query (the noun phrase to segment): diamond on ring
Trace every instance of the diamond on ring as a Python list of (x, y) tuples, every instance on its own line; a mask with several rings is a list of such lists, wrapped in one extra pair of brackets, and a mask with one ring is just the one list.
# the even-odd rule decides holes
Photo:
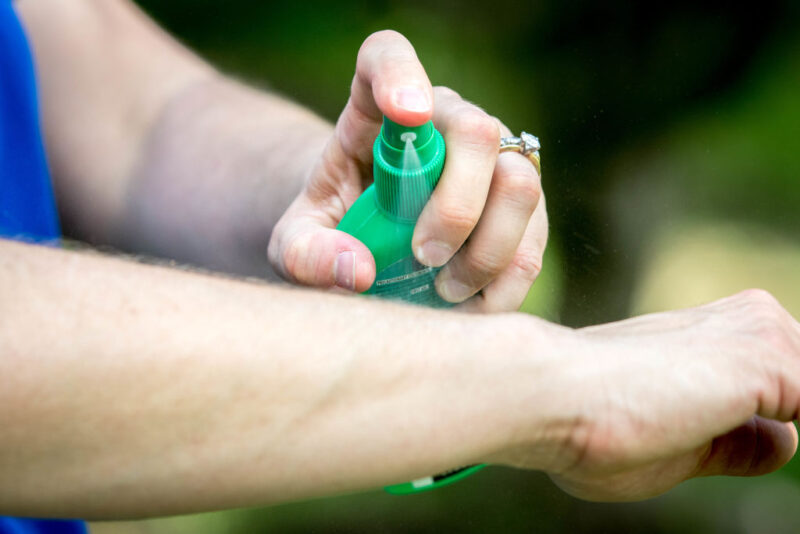
[(522, 131), (519, 137), (514, 136), (501, 138), (499, 150), (499, 153), (511, 151), (516, 152), (528, 158), (536, 167), (537, 173), (541, 174), (540, 156), (539, 151), (541, 146), (538, 138), (532, 134)]
[(525, 155), (529, 154), (531, 152), (535, 152), (541, 149), (539, 139), (535, 136), (523, 131), (520, 135), (521, 140), (523, 144), (522, 149), (522, 154)]

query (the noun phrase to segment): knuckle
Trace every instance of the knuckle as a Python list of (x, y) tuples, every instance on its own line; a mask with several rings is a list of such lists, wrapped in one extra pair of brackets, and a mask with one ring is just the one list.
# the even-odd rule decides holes
[(739, 293), (738, 297), (752, 307), (765, 308), (780, 307), (780, 306), (777, 300), (772, 294), (765, 290), (756, 288), (750, 288)]
[(518, 250), (511, 262), (511, 266), (517, 270), (526, 280), (533, 282), (542, 270), (542, 262), (541, 255), (531, 250)]
[(768, 305), (760, 305), (753, 309), (742, 319), (750, 325), (749, 331), (763, 344), (768, 348), (768, 352), (786, 356), (795, 356), (798, 348), (793, 330), (786, 317), (779, 308)]
[[(505, 197), (511, 200), (530, 206), (535, 206), (538, 202), (541, 196), (541, 190), (540, 183), (536, 174), (533, 169), (514, 168), (497, 174), (497, 186), (500, 193)], [(530, 167), (530, 163), (524, 162), (523, 163)]]
[(466, 235), (473, 229), (477, 222), (479, 216), (472, 209), (463, 203), (450, 201), (444, 204), (436, 211), (441, 224), (447, 229), (462, 235)]
[(477, 145), (496, 151), (500, 141), (500, 129), (497, 121), (486, 113), (475, 106), (470, 105), (468, 109), (460, 113), (454, 118), (453, 127), (462, 134), (464, 138)]
[(767, 318), (763, 317), (756, 321), (755, 327), (758, 337), (772, 349), (780, 354), (790, 354), (793, 344), (793, 339), (789, 330), (782, 321), (778, 321), (773, 318)]
[(501, 272), (506, 266), (500, 257), (488, 251), (482, 250), (475, 250), (470, 252), (467, 259), (468, 267), (471, 272), (480, 274), (479, 278), (493, 277)]
[(742, 292), (739, 296), (744, 302), (748, 318), (762, 325), (781, 325), (785, 323), (785, 319), (787, 314), (775, 297), (767, 291), (760, 289), (749, 289)]

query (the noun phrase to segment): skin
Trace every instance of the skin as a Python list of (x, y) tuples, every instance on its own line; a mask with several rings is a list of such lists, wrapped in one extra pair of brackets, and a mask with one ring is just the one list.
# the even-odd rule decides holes
[[(2, 438), (0, 445), (0, 513), (102, 519), (162, 515), (278, 502), (377, 487), (478, 460), (500, 451), (514, 426), (501, 410), (513, 400), (505, 393), (512, 377), (528, 400), (545, 403), (545, 392), (530, 391), (523, 382), (541, 382), (544, 358), (495, 357), (500, 350), (510, 356), (512, 347), (498, 346), (490, 334), (507, 331), (531, 344), (551, 342), (568, 330), (520, 315), (509, 317), (446, 313), (305, 290), (241, 282), (95, 256), (0, 241), (1, 345), (0, 376), (7, 377), (0, 392)], [(555, 420), (551, 429), (538, 425), (541, 440), (561, 441)], [(45, 331), (41, 327), (41, 317), (49, 317)], [(549, 331), (555, 337), (536, 340)]]
[[(267, 277), (274, 272), (295, 283), (324, 288), (336, 286), (364, 291), (375, 277), (374, 259), (362, 243), (333, 228), (371, 179), (371, 148), (383, 114), (402, 124), (419, 125), (432, 118), (445, 137), (450, 155), (436, 193), (422, 214), (414, 238), (415, 253), (423, 264), (443, 265), (471, 234), (470, 242), (441, 273), (436, 284), (446, 299), (461, 302), (483, 289), (466, 307), (484, 312), (517, 310), (538, 273), (547, 236), (547, 221), (539, 178), (530, 162), (517, 153), (496, 157), (500, 133), (510, 134), (497, 120), (444, 87), (434, 91), (408, 40), (393, 31), (379, 32), (369, 37), (359, 51), (350, 98), (334, 128), (306, 110), (275, 95), (255, 91), (222, 76), (170, 38), (130, 4), (117, 0), (22, 2), (17, 6), (32, 40), (40, 79), (45, 131), (63, 221), (69, 234), (82, 240), (165, 257), (235, 273)], [(426, 243), (432, 240), (451, 249), (448, 254), (425, 255)], [(336, 276), (336, 259), (348, 251), (353, 261)], [(469, 290), (447, 294), (452, 281)]]
[[(545, 471), (567, 492), (592, 500), (637, 500), (660, 493), (688, 478), (715, 474), (758, 475), (779, 468), (796, 452), (797, 435), (791, 422), (800, 408), (800, 325), (768, 294), (754, 290), (699, 308), (669, 312), (581, 330), (566, 329), (514, 312), (539, 270), (547, 232), (543, 199), (532, 164), (516, 154), (496, 155), (500, 123), (449, 90), (430, 87), (410, 44), (393, 31), (370, 36), (359, 52), (351, 97), (334, 129), (296, 105), (227, 80), (168, 38), (130, 5), (119, 1), (20, 1), (17, 5), (32, 38), (39, 67), (47, 142), (63, 217), (70, 234), (96, 243), (163, 255), (231, 272), (265, 275), (267, 247), (272, 266), (287, 279), (310, 286), (366, 289), (374, 276), (374, 262), (360, 243), (332, 228), (369, 179), (367, 148), (382, 112), (399, 122), (420, 123), (432, 115), (451, 147), (443, 181), (423, 214), (414, 236), (415, 254), (430, 265), (449, 261), (436, 284), (446, 297), (454, 280), (466, 287), (462, 309), (498, 314), (466, 314), (422, 309), (322, 292), (226, 279), (99, 256), (0, 241), (0, 495), (0, 514), (97, 518), (143, 517), (269, 503), (358, 490), (412, 479), (468, 463), (489, 462)], [(349, 278), (338, 261), (350, 251)], [(433, 239), (448, 252), (425, 246)]]
[(705, 306), (575, 331), (520, 314), (471, 315), (415, 308), (372, 300), (215, 278), (115, 259), (0, 241), (0, 344), (1, 348), (0, 428), (0, 513), (101, 519), (146, 517), (278, 502), (359, 490), (412, 479), (469, 463), (486, 462), (547, 471), (568, 493), (591, 500), (636, 500), (656, 495), (691, 477), (722, 474), (744, 476), (767, 473), (783, 465), (795, 452), (798, 438), (791, 423), (800, 408), (800, 326), (766, 293), (754, 290)]
[[(312, 285), (337, 285), (363, 292), (371, 286), (375, 276), (374, 260), (366, 247), (351, 236), (333, 229), (364, 188), (364, 179), (370, 176), (372, 144), (379, 131), (383, 113), (400, 124), (419, 125), (432, 118), (442, 133), (448, 148), (448, 157), (439, 184), (419, 218), (412, 241), (413, 252), (421, 263), (437, 267), (447, 264), (436, 278), (437, 291), (447, 300), (461, 303), (482, 289), (482, 293), (464, 304), (464, 308), (479, 311), (516, 311), (541, 268), (541, 261), (547, 238), (547, 219), (539, 178), (532, 164), (519, 154), (509, 153), (498, 156), (500, 133), (511, 135), (505, 126), (445, 87), (432, 87), (410, 44), (400, 34), (386, 31), (369, 36), (360, 49), (349, 101), (337, 123), (334, 135), (311, 174), (308, 183), (278, 223), (269, 246), (269, 257), (280, 273), (295, 282)], [(344, 261), (351, 275), (337, 282), (337, 261)], [(347, 252), (355, 252), (354, 266), (343, 254)]]

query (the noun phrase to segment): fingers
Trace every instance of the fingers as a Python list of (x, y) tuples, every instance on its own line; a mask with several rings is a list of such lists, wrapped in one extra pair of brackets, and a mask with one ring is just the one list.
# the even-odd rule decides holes
[(789, 421), (797, 419), (800, 412), (800, 325), (780, 304), (771, 294), (763, 290), (751, 289), (703, 307), (708, 311), (713, 311), (721, 324), (731, 330), (739, 337), (740, 359), (739, 369), (748, 368), (752, 370), (748, 375), (749, 382), (756, 385), (751, 390), (757, 405), (757, 414), (770, 419)]
[[(510, 133), (500, 122), (446, 88), (437, 88), (435, 123), (445, 138), (448, 154), (441, 180), (418, 220), (412, 242), (413, 253), (422, 264), (438, 267), (448, 262), (471, 235), (470, 242), (437, 278), (437, 289), (447, 301), (462, 302), (497, 279), (482, 303), (484, 309), (517, 309), (539, 270), (546, 233), (546, 214), (531, 226), (531, 216), (541, 196), (538, 176), (532, 164), (519, 154), (506, 154), (498, 161), (500, 133)], [(278, 245), (270, 246), (272, 260), (289, 279), (315, 285), (346, 282), (329, 273), (339, 256), (348, 250), (356, 254), (355, 287), (361, 291), (361, 253), (345, 247), (341, 238), (325, 250), (326, 256), (319, 260), (303, 259), (308, 249), (321, 250), (314, 240), (322, 227), (331, 228), (341, 217), (369, 174), (372, 144), (384, 114), (397, 123), (414, 126), (429, 120), (434, 112), (434, 92), (412, 46), (402, 35), (390, 30), (371, 35), (364, 43), (359, 53), (350, 99), (336, 126), (336, 135), (323, 154), (323, 174), (328, 180), (310, 180), (305, 194), (312, 203), (338, 206), (335, 220), (279, 234)], [(374, 276), (374, 262), (370, 254), (363, 268), (370, 282)], [(511, 264), (516, 266), (507, 277), (500, 274)], [(519, 246), (527, 236), (531, 246)]]
[(351, 90), (351, 96), (354, 106), (365, 115), (380, 122), (382, 113), (397, 123), (415, 127), (431, 119), (433, 108), (433, 92), (430, 82), (409, 41), (397, 32), (387, 30), (372, 34), (365, 40), (358, 54), (356, 73)]
[(433, 111), (433, 91), (429, 80), (410, 42), (398, 32), (387, 30), (374, 33), (365, 40), (358, 53), (355, 75), (351, 87), (350, 98), (336, 125), (336, 136), (344, 155), (355, 161), (366, 176), (371, 174), (372, 146), (381, 124), (383, 115), (400, 124), (417, 127), (431, 119)]
[(731, 335), (740, 335), (739, 347), (744, 348), (741, 363), (737, 367), (740, 372), (750, 364), (752, 371), (746, 376), (758, 386), (750, 389), (755, 397), (758, 415), (753, 416), (748, 422), (713, 440), (708, 457), (698, 470), (698, 476), (721, 474), (739, 476), (754, 476), (771, 472), (781, 467), (792, 458), (798, 446), (798, 434), (792, 420), (797, 419), (800, 408), (800, 384), (797, 379), (800, 368), (800, 326), (772, 295), (762, 290), (751, 289), (702, 307), (705, 311), (714, 312), (715, 326), (724, 333), (726, 327), (732, 330)]
[(479, 293), (461, 304), (460, 309), (470, 312), (491, 313), (507, 311), (515, 311), (519, 309), (542, 269), (544, 252), (547, 244), (548, 236), (548, 224), (545, 197), (541, 196), (522, 239), (518, 246), (508, 267)]
[(777, 421), (754, 416), (750, 421), (726, 434), (713, 440), (709, 453), (693, 476), (727, 475), (732, 476), (758, 476), (777, 470), (785, 464), (793, 457), (798, 445), (798, 436), (794, 424)]
[[(445, 137), (448, 153), (444, 171), (435, 191), (419, 218), (412, 243), (415, 255), (422, 264), (438, 267), (447, 264), (437, 278), (437, 291), (449, 302), (463, 302), (494, 280), (490, 298), (468, 305), (473, 308), (487, 310), (509, 310), (518, 308), (541, 267), (541, 258), (547, 238), (546, 210), (542, 209), (535, 218), (531, 217), (542, 196), (540, 180), (534, 166), (522, 155), (511, 153), (498, 155), (500, 133), (509, 134), (508, 129), (495, 119), (446, 88), (437, 88), (434, 121)], [(513, 262), (515, 266), (507, 276), (505, 271)]]
[(375, 275), (375, 265), (373, 256), (367, 247), (353, 236), (329, 227), (330, 225), (310, 215), (293, 216), (291, 208), (275, 228), (268, 250), (268, 255), (271, 263), (278, 273), (291, 282), (311, 286), (325, 288), (336, 286), (351, 291), (364, 292), (372, 285)]
[(470, 297), (507, 269), (516, 258), (511, 278), (505, 283), (517, 286), (516, 281), (525, 282), (513, 292), (518, 299), (517, 308), (541, 267), (541, 252), (535, 243), (527, 243), (524, 250), (518, 250), (528, 229), (536, 230), (530, 219), (541, 197), (540, 181), (534, 167), (525, 157), (514, 153), (500, 154), (493, 174), (487, 202), (479, 221), (468, 241), (448, 264), (442, 270), (436, 280), (437, 290), (449, 302), (460, 302)]
[(452, 91), (444, 88), (438, 88), (434, 122), (445, 138), (448, 153), (443, 172), (436, 188), (418, 220), (412, 242), (414, 253), (418, 260), (425, 265), (437, 267), (444, 265), (464, 243), (477, 224), (485, 205), (498, 155), (500, 133), (497, 121), (475, 106), (464, 101)]
[(410, 43), (396, 31), (381, 31), (367, 38), (359, 51), (350, 99), (336, 124), (336, 134), (324, 151), (321, 161), (296, 203), (286, 212), (273, 232), (268, 254), (273, 267), (289, 281), (319, 287), (337, 286), (361, 292), (369, 288), (375, 276), (375, 264), (371, 253), (360, 241), (334, 228), (347, 209), (362, 191), (364, 179), (371, 175), (372, 147), (384, 114), (395, 122), (411, 126), (422, 124), (432, 118), (433, 101), (431, 84)]

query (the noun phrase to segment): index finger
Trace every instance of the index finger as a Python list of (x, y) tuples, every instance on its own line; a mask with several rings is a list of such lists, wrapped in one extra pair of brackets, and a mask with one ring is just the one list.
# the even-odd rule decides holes
[(359, 50), (355, 75), (351, 89), (351, 105), (368, 119), (380, 122), (383, 114), (393, 121), (406, 126), (418, 126), (431, 119), (433, 112), (433, 92), (431, 84), (410, 42), (400, 33), (390, 30), (384, 30), (370, 35), (364, 42)]

